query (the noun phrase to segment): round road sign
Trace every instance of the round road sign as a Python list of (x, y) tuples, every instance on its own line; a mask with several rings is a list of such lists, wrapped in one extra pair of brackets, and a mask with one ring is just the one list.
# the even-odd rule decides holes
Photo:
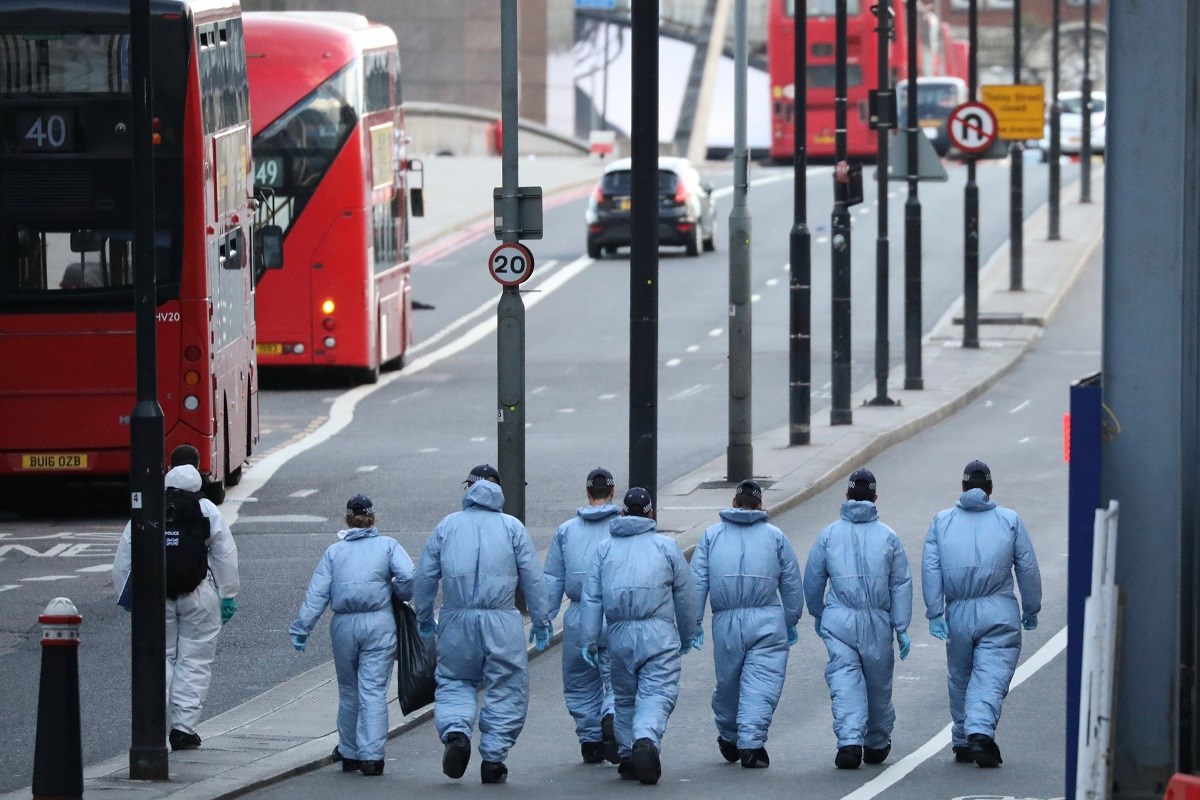
[(989, 107), (980, 102), (970, 101), (957, 106), (950, 114), (948, 120), (948, 134), (952, 145), (967, 154), (979, 154), (991, 147), (997, 137), (999, 127), (995, 115)]
[(489, 272), (495, 280), (505, 286), (517, 286), (531, 277), (534, 267), (534, 258), (528, 247), (519, 243), (504, 243), (494, 249), (488, 259)]

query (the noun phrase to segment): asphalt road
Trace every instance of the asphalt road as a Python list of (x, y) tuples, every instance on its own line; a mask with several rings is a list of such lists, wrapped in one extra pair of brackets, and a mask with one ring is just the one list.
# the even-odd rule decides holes
[[(437, 519), (458, 506), (461, 479), (472, 464), (495, 460), (495, 336), (487, 328), (497, 293), (484, 268), (491, 236), (467, 242), (415, 268), (416, 299), (435, 307), (417, 314), (417, 347), (408, 360), (426, 366), (362, 398), (343, 433), (287, 463), (262, 490), (242, 504), (235, 532), (240, 549), (243, 588), (238, 614), (223, 632), (206, 717), (219, 713), (329, 657), (327, 638), (317, 635), (303, 661), (283, 650), (286, 629), (317, 559), (336, 529), (345, 497), (362, 490), (381, 508), (380, 526), (416, 556)], [(0, 670), (7, 678), (0, 695), (9, 711), (0, 722), (0, 791), (23, 786), (30, 776), (39, 655), (36, 615), (55, 595), (70, 595), (85, 616), (81, 662), (85, 763), (116, 755), (129, 745), (128, 618), (113, 604), (108, 569), (127, 511), (125, 486), (49, 484), (0, 493)], [(626, 468), (628, 373), (628, 260), (620, 257), (591, 262), (584, 257), (583, 190), (547, 202), (544, 239), (533, 244), (539, 269), (527, 286), (527, 520), (539, 547), (580, 502), (577, 481), (595, 464), (610, 466), (621, 485)], [(718, 252), (693, 259), (665, 250), (660, 265), (660, 481), (663, 485), (724, 451), (726, 435), (727, 172), (708, 176), (720, 188)], [(751, 193), (755, 363), (754, 428), (763, 431), (787, 422), (787, 260), (792, 188), (790, 170), (754, 167)], [(926, 330), (961, 292), (962, 168), (952, 168), (948, 184), (923, 184), (925, 270), (923, 316)], [(316, 385), (284, 375), (263, 380), (261, 454), (297, 439), (324, 421), (346, 386), (328, 378)], [(829, 254), (827, 212), (831, 205), (829, 168), (815, 168), (810, 179), (810, 224), (813, 231), (814, 409), (828, 406)], [(854, 386), (867, 385), (873, 376), (875, 207), (869, 200), (854, 212)], [(982, 261), (1006, 239), (1008, 169), (1001, 163), (983, 163), (979, 168)], [(892, 273), (891, 364), (902, 363), (903, 184), (894, 184), (890, 213)], [(1032, 210), (1045, 198), (1045, 169), (1026, 168), (1026, 207)]]
[[(881, 517), (899, 533), (915, 572), (913, 654), (896, 668), (894, 697), (898, 719), (891, 756), (884, 765), (851, 772), (834, 769), (835, 743), (823, 667), (827, 656), (807, 616), (800, 622), (800, 641), (792, 651), (783, 698), (771, 730), (769, 771), (746, 771), (719, 759), (708, 701), (712, 684), (711, 642), (699, 653), (685, 656), (680, 698), (664, 741), (664, 778), (655, 796), (716, 800), (748, 792), (761, 797), (791, 796), (802, 785), (804, 796), (850, 800), (998, 800), (1062, 798), (1064, 774), (1064, 716), (1066, 585), (1067, 468), (1062, 459), (1062, 413), (1068, 408), (1068, 383), (1099, 366), (1100, 266), (1095, 258), (1034, 350), (1002, 381), (954, 417), (883, 453), (870, 464), (879, 482)], [(926, 632), (919, 580), (921, 545), (933, 514), (956, 501), (961, 465), (979, 456), (990, 462), (995, 480), (995, 500), (1018, 510), (1030, 530), (1043, 575), (1044, 601), (1038, 630), (1025, 634), (1018, 684), (1009, 695), (997, 736), (1006, 764), (996, 771), (954, 763), (948, 744), (936, 739), (948, 723), (944, 648)], [(581, 764), (570, 718), (562, 704), (559, 647), (530, 662), (532, 697), (526, 726), (508, 761), (511, 772), (507, 787), (480, 787), (477, 754), (461, 783), (440, 774), (441, 747), (432, 724), (421, 726), (389, 742), (385, 776), (369, 779), (330, 766), (249, 795), (259, 800), (339, 798), (350, 790), (361, 798), (405, 796), (558, 798), (596, 791), (613, 796), (644, 791), (639, 785), (619, 781), (614, 767)], [(821, 527), (836, 516), (842, 490), (835, 487), (772, 521), (789, 534), (803, 559)]]

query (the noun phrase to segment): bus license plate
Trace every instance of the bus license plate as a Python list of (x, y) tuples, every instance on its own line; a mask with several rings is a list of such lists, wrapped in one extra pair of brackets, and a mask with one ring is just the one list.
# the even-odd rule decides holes
[(282, 343), (258, 343), (256, 347), (256, 351), (258, 355), (278, 355), (283, 353), (283, 347)]
[(21, 470), (83, 470), (88, 468), (88, 455), (80, 453), (48, 453), (44, 454), (21, 454)]

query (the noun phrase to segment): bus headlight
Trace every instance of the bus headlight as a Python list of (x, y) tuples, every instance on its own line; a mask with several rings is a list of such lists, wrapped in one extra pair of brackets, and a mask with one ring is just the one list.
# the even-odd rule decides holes
[(326, 337), (324, 340), (324, 345), (327, 349), (331, 349), (335, 347), (336, 341), (334, 337)]
[(185, 408), (190, 411), (194, 411), (198, 409), (200, 404), (197, 396), (189, 395), (184, 398), (183, 404)]

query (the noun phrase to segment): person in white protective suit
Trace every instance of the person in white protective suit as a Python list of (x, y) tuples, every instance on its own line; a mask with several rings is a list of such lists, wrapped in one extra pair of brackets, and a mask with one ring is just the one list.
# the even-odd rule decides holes
[[(228, 525), (213, 503), (200, 496), (202, 479), (195, 467), (185, 464), (172, 468), (165, 477), (166, 524), (164, 538), (167, 574), (166, 625), (166, 680), (168, 691), (169, 744), (174, 751), (199, 748), (201, 740), (196, 731), (210, 684), (218, 632), (237, 610), (236, 596), (240, 588), (237, 548)], [(129, 611), (132, 524), (126, 523), (113, 563), (113, 583), (120, 604)]]

